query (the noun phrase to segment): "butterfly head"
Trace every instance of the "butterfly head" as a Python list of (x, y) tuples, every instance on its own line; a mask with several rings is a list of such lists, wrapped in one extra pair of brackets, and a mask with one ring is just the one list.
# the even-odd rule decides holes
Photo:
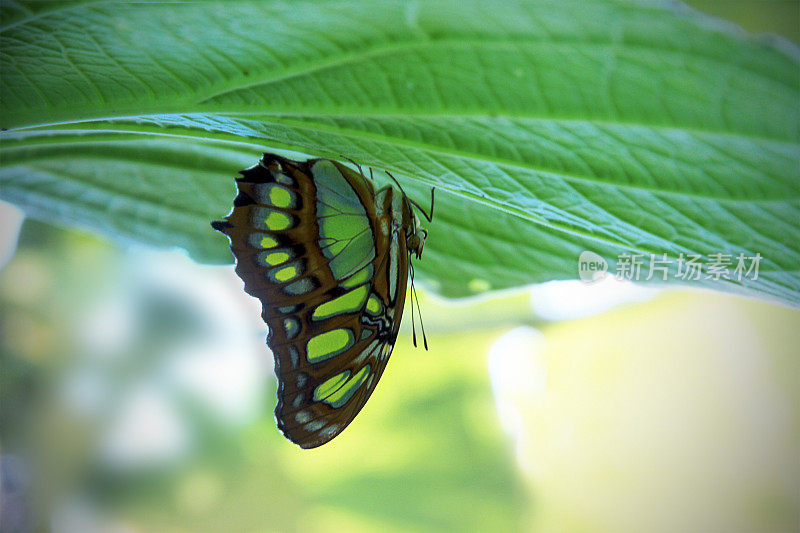
[(417, 259), (421, 258), (422, 253), (426, 238), (428, 233), (425, 229), (420, 227), (420, 222), (418, 217), (414, 214), (412, 223), (408, 229), (406, 236), (407, 244), (407, 248), (410, 254), (413, 254)]
[(428, 222), (432, 222), (434, 203), (434, 197), (435, 187), (431, 191), (431, 199), (430, 214), (426, 213), (418, 204), (404, 195), (409, 213), (413, 214), (412, 220), (407, 232), (407, 248), (410, 254), (414, 254), (418, 260), (421, 257), (424, 245), (428, 234), (427, 230), (421, 227), (419, 218), (412, 208), (412, 206), (416, 207)]

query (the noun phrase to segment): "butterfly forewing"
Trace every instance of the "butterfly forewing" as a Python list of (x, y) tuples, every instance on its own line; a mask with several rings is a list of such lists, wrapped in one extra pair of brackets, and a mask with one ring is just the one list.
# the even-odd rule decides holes
[(211, 225), (229, 236), (238, 274), (243, 280), (247, 292), (262, 301), (262, 315), (269, 327), (268, 344), (273, 351), (278, 382), (278, 401), (275, 412), (278, 427), (288, 439), (305, 448), (320, 446), (340, 433), (353, 419), (370, 396), (384, 370), (396, 338), (404, 304), (408, 267), (405, 233), (397, 222), (398, 204), (393, 188), (377, 191), (365, 177), (336, 162), (322, 159), (299, 162), (266, 153), (258, 165), (242, 172), (232, 212), (226, 219)]

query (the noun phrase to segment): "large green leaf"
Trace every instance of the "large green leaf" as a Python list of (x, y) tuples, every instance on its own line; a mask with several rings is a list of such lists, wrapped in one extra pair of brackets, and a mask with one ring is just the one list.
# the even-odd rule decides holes
[(254, 163), (262, 150), (290, 149), (318, 156), (348, 156), (359, 163), (395, 172), (409, 194), (424, 204), (433, 185), (437, 187), (437, 211), (420, 271), (447, 296), (576, 276), (579, 252), (590, 249), (612, 262), (620, 253), (685, 254), (762, 254), (758, 279), (694, 281), (700, 285), (756, 295), (796, 305), (800, 304), (799, 53), (794, 44), (754, 37), (675, 4), (595, 0), (516, 2), (459, 1), (237, 2), (213, 0), (185, 3), (95, 2), (2, 2), (0, 45), (1, 146), (0, 197), (20, 205), (33, 217), (85, 227), (156, 245), (184, 247), (201, 260), (230, 261), (225, 239), (207, 225), (229, 210), (236, 170)]

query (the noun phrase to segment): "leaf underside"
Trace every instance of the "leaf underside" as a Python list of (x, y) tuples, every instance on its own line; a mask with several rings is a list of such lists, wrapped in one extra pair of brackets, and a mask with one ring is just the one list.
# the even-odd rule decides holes
[(284, 149), (337, 159), (341, 154), (376, 170), (393, 172), (411, 197), (424, 206), (434, 185), (437, 189), (436, 214), (418, 271), (440, 294), (458, 296), (555, 279), (576, 279), (579, 252), (590, 249), (613, 262), (622, 253), (710, 256), (716, 253), (762, 255), (758, 280), (697, 280), (694, 284), (800, 305), (800, 149), (800, 72), (797, 46), (778, 39), (757, 38), (673, 3), (584, 0), (498, 4), (481, 1), (234, 3), (210, 0), (184, 3), (90, 2), (2, 2), (0, 11), (0, 173), (0, 198), (21, 205), (31, 217), (74, 225), (157, 246), (180, 246), (202, 261), (231, 262), (226, 240), (208, 226), (230, 210), (236, 172), (257, 162), (261, 152)]

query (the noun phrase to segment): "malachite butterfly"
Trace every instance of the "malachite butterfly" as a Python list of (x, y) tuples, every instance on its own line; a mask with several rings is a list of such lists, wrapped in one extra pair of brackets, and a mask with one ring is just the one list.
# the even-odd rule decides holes
[(324, 159), (297, 161), (266, 153), (256, 166), (240, 172), (232, 211), (225, 220), (213, 222), (212, 227), (227, 235), (245, 291), (262, 301), (262, 316), (269, 327), (267, 342), (274, 354), (279, 396), (275, 412), (278, 428), (290, 440), (303, 448), (313, 448), (332, 440), (351, 422), (370, 397), (385, 368), (397, 336), (403, 312), (411, 254), (420, 258), (427, 234), (411, 206), (417, 207), (430, 222), (433, 211), (433, 190), (429, 216), (401, 190), (388, 186), (376, 191), (359, 167), (358, 173), (335, 161)]

